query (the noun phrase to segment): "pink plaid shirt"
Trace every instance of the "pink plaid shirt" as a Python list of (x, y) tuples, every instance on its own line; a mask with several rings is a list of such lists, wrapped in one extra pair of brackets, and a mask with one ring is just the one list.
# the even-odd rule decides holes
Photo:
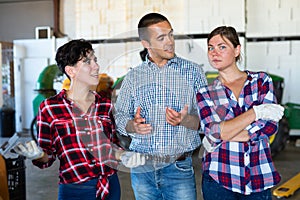
[(203, 172), (208, 172), (213, 179), (224, 187), (235, 192), (245, 194), (249, 194), (253, 192), (259, 192), (272, 187), (280, 182), (280, 175), (276, 170), (272, 161), (269, 141), (269, 137), (277, 132), (277, 123), (272, 121), (260, 120), (255, 121), (246, 128), (250, 136), (250, 141), (246, 142), (229, 142), (220, 140), (220, 122), (229, 120), (252, 108), (255, 105), (259, 105), (265, 103), (276, 103), (276, 98), (273, 91), (273, 86), (272, 79), (266, 73), (262, 72), (255, 73), (246, 71), (248, 76), (238, 100), (236, 99), (231, 90), (225, 86), (217, 79), (210, 85), (202, 88), (197, 95), (197, 98), (201, 120), (201, 127), (205, 134), (215, 146), (220, 146), (213, 152), (209, 153), (205, 151), (203, 158)]

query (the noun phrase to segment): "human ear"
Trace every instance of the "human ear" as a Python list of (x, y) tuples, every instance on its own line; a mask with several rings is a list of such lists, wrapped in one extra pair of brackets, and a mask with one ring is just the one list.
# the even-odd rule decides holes
[(65, 71), (67, 75), (71, 78), (75, 78), (74, 77), (76, 73), (75, 72), (75, 68), (71, 66), (67, 65), (65, 68)]
[(235, 57), (238, 57), (240, 54), (241, 49), (241, 45), (238, 45), (235, 49)]
[(141, 42), (144, 48), (149, 49), (150, 47), (150, 43), (148, 41), (144, 40), (141, 41)]

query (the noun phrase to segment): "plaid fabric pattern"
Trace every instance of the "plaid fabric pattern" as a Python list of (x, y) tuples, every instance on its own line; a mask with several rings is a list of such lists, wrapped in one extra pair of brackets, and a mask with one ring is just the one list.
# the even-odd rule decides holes
[[(198, 111), (196, 99), (196, 92), (203, 86), (207, 84), (202, 67), (197, 64), (175, 56), (174, 58), (170, 59), (165, 66), (159, 67), (148, 59), (140, 65), (132, 69), (126, 76), (124, 80), (115, 106), (116, 110), (115, 117), (118, 131), (122, 134), (132, 136), (132, 140), (130, 149), (138, 152), (159, 155), (177, 155), (187, 151), (191, 151), (198, 147), (201, 143), (199, 135), (199, 131), (190, 130), (182, 126), (172, 126), (166, 122), (165, 116), (166, 108), (170, 107), (178, 112), (182, 110), (187, 103), (189, 106), (189, 114), (193, 114), (198, 115)], [(127, 122), (133, 119), (136, 111), (139, 106), (141, 107), (141, 116), (146, 119), (146, 123), (152, 124), (152, 134), (142, 135), (134, 133), (127, 133), (125, 129)]]
[(238, 100), (236, 99), (231, 90), (225, 86), (217, 79), (210, 85), (202, 88), (197, 95), (197, 99), (201, 118), (201, 126), (206, 136), (213, 146), (219, 146), (213, 153), (204, 152), (203, 161), (203, 171), (207, 171), (212, 178), (227, 189), (244, 194), (249, 194), (253, 192), (259, 192), (272, 187), (280, 182), (280, 176), (273, 164), (271, 157), (269, 141), (268, 137), (277, 132), (277, 123), (272, 121), (260, 120), (255, 121), (246, 128), (250, 136), (250, 142), (228, 142), (220, 140), (220, 122), (229, 120), (252, 108), (255, 105), (259, 105), (265, 103), (276, 103), (276, 98), (273, 91), (273, 85), (272, 80), (269, 75), (263, 72), (254, 73), (246, 70), (248, 76)]
[(94, 103), (92, 104), (87, 113), (83, 113), (74, 102), (66, 98), (66, 91), (62, 90), (60, 93), (43, 101), (40, 106), (37, 122), (38, 124), (38, 140), (39, 146), (49, 155), (49, 162), (44, 164), (37, 162), (32, 162), (39, 167), (43, 168), (51, 166), (57, 156), (60, 161), (59, 176), (61, 184), (76, 183), (86, 182), (92, 178), (99, 177), (97, 196), (105, 197), (108, 193), (109, 186), (107, 177), (115, 173), (117, 171), (112, 167), (118, 165), (114, 153), (113, 148), (117, 148), (114, 144), (119, 144), (115, 132), (115, 124), (112, 115), (112, 105), (109, 99), (102, 98), (95, 92), (93, 92), (96, 98)]

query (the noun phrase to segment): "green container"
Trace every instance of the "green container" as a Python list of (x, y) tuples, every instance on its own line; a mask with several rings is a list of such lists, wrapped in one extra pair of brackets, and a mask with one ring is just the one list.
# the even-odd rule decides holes
[(208, 84), (211, 84), (218, 76), (218, 72), (216, 71), (208, 71), (205, 73)]
[(290, 103), (290, 102), (285, 104), (285, 116), (287, 117), (289, 124), (290, 129), (300, 129), (300, 104)]
[(56, 94), (56, 90), (52, 90), (48, 89), (50, 90), (36, 90), (38, 93), (36, 97), (34, 99), (32, 103), (33, 103), (33, 109), (34, 117), (38, 112), (39, 106), (42, 101), (51, 96), (54, 96)]
[(269, 74), (271, 77), (273, 82), (274, 90), (275, 95), (277, 99), (277, 103), (282, 103), (283, 92), (284, 86), (284, 78), (273, 74)]
[(44, 68), (44, 69), (40, 74), (38, 78), (37, 84), (36, 87), (37, 90), (53, 89), (53, 87), (54, 79), (59, 76), (60, 76), (64, 75), (60, 71), (56, 64), (52, 65), (50, 65)]

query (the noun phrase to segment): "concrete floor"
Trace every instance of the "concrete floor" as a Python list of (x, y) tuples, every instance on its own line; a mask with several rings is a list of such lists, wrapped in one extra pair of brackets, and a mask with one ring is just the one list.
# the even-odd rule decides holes
[[(51, 167), (47, 169), (42, 170), (32, 165), (30, 160), (26, 160), (26, 194), (27, 200), (53, 200), (57, 199), (58, 185), (58, 161)], [(277, 169), (281, 173), (282, 179), (280, 183), (277, 187), (295, 175), (300, 172), (300, 147), (295, 147), (295, 140), (290, 140), (285, 149), (273, 158)], [(122, 200), (133, 200), (134, 198), (133, 193), (131, 187), (130, 178), (130, 174), (121, 171), (118, 173), (121, 185)], [(196, 176), (198, 196), (197, 200), (202, 200), (201, 189), (200, 191), (201, 185), (200, 160), (198, 157), (198, 153), (202, 151), (202, 149), (197, 150), (193, 157)], [(294, 195), (288, 198), (288, 200), (300, 200), (300, 189)], [(0, 144), (2, 144), (0, 137)], [(274, 200), (278, 198), (273, 197)]]

